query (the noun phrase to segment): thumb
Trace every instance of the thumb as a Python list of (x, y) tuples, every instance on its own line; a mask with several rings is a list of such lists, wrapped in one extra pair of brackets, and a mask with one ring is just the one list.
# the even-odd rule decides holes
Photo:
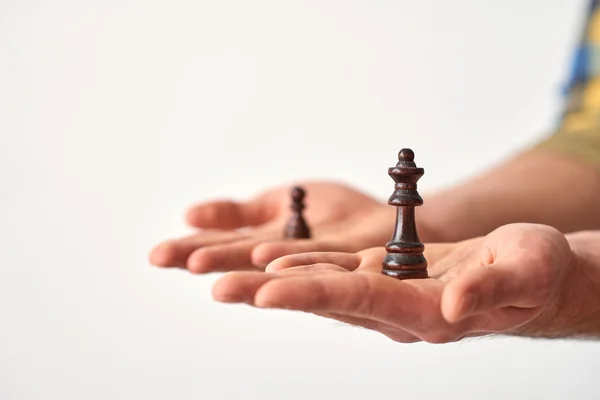
[(442, 295), (441, 310), (444, 317), (448, 322), (453, 323), (460, 321), (470, 316), (509, 306), (524, 308), (538, 307), (544, 300), (548, 290), (542, 282), (548, 282), (548, 277), (544, 277), (544, 269), (537, 265), (515, 261), (478, 267), (468, 270), (447, 285)]
[(218, 200), (213, 202), (202, 203), (194, 206), (189, 209), (186, 215), (187, 222), (194, 227), (208, 229), (235, 229), (250, 226), (257, 226), (266, 222), (275, 216), (277, 210), (266, 202), (257, 200), (246, 202), (239, 202), (228, 200)]

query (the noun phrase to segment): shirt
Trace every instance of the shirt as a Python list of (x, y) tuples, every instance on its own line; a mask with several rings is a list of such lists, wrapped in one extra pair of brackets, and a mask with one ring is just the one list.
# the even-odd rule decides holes
[(565, 105), (554, 132), (540, 142), (536, 147), (557, 151), (587, 163), (600, 167), (600, 0), (592, 0), (588, 6), (586, 22), (573, 57), (572, 67), (564, 93), (565, 97)]

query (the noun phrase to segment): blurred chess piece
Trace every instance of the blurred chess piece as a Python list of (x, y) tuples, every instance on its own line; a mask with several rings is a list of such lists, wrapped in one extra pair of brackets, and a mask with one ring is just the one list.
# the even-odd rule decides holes
[(300, 187), (294, 187), (291, 192), (292, 203), (291, 206), (292, 213), (289, 219), (286, 227), (284, 237), (291, 239), (306, 239), (310, 238), (310, 230), (306, 221), (303, 215), (303, 211), (305, 208), (304, 200), (306, 193), (304, 189)]

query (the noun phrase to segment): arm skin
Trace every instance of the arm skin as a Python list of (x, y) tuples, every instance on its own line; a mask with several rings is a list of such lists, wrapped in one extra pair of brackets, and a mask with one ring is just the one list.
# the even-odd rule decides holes
[(600, 170), (559, 153), (546, 150), (537, 149), (523, 153), (480, 176), (426, 198), (424, 205), (417, 210), (417, 217), (422, 224), (419, 229), (424, 231), (423, 241), (432, 242), (454, 242), (487, 234), (499, 226), (519, 222), (537, 223), (552, 226), (564, 233), (594, 229), (600, 229)]
[(454, 244), (436, 244), (425, 247), (431, 279), (398, 280), (381, 275), (381, 260), (386, 250), (380, 247), (366, 250), (355, 254), (323, 252), (291, 255), (276, 260), (267, 266), (266, 272), (229, 272), (213, 285), (213, 297), (220, 302), (245, 303), (255, 307), (302, 311), (376, 331), (397, 342), (408, 343), (419, 341), (434, 343), (449, 343), (468, 337), (496, 334), (542, 338), (600, 339), (600, 231), (575, 233), (566, 236), (552, 227), (534, 224), (510, 224), (496, 229), (488, 235)]

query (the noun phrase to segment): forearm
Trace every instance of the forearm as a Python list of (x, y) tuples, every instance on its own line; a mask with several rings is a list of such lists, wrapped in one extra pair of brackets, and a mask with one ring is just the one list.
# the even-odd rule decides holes
[(566, 233), (583, 230), (600, 229), (600, 171), (589, 165), (547, 150), (534, 150), (521, 155), (492, 170), (484, 175), (470, 180), (462, 184), (427, 197), (417, 216), (428, 237), (424, 237), (425, 241), (452, 242), (485, 235), (500, 226), (517, 222), (539, 223), (552, 226)]

